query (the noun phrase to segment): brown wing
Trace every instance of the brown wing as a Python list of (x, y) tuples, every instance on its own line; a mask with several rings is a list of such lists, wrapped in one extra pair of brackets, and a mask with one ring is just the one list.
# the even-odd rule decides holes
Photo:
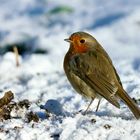
[(88, 55), (84, 53), (82, 54), (77, 55), (74, 57), (73, 58), (70, 63), (71, 68), (76, 75), (80, 78), (87, 84), (92, 88), (99, 94), (107, 100), (114, 105), (119, 108), (120, 106), (115, 95), (116, 91), (117, 93), (118, 88), (115, 82), (117, 81), (115, 70), (114, 72), (114, 67), (112, 66), (107, 58), (99, 52), (97, 53), (90, 51), (89, 50)]
[(122, 86), (122, 83), (118, 74), (114, 66), (113, 65), (111, 60), (109, 56), (104, 49), (99, 43), (98, 46), (96, 49), (97, 52), (104, 53), (104, 58), (105, 56), (107, 60), (108, 58), (109, 63), (111, 64), (113, 68), (117, 79), (120, 85)]

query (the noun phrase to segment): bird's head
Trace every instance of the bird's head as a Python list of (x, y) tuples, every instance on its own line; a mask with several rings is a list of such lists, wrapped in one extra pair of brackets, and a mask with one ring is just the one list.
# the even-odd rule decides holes
[(76, 32), (74, 33), (67, 39), (64, 40), (70, 43), (70, 51), (72, 51), (74, 53), (83, 53), (88, 51), (89, 50), (94, 48), (95, 46), (96, 48), (97, 43), (96, 39), (94, 37), (87, 33), (83, 32)]

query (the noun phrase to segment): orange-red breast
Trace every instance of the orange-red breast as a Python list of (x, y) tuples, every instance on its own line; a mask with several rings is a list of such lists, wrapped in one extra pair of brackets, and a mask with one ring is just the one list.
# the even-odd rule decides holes
[[(120, 108), (119, 100), (122, 100), (129, 108), (137, 119), (139, 119), (140, 117), (140, 109), (134, 102), (126, 92), (123, 88), (119, 77), (114, 67), (110, 58), (106, 52), (103, 48), (97, 41), (94, 37), (87, 33), (83, 32), (77, 32), (72, 34), (69, 38), (64, 40), (70, 43), (70, 47), (64, 59), (64, 69), (68, 79), (75, 90), (80, 94), (86, 97), (91, 99), (91, 100), (90, 104), (87, 109), (88, 109), (94, 99), (97, 98), (101, 99), (102, 97), (106, 99), (110, 103), (118, 108)], [(99, 102), (98, 105), (99, 107)]]

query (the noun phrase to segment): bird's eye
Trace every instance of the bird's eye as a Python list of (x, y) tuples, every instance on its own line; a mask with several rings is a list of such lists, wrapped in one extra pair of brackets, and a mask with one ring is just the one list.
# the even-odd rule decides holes
[(80, 43), (85, 43), (85, 41), (86, 40), (82, 39), (81, 38)]

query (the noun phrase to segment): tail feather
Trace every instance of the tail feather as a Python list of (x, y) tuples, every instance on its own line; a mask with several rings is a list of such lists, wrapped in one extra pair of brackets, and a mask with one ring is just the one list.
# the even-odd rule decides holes
[(121, 88), (120, 92), (119, 90), (118, 93), (118, 97), (119, 95), (120, 99), (122, 99), (122, 100), (129, 108), (132, 112), (136, 118), (136, 119), (140, 119), (140, 108), (139, 108), (137, 104), (136, 106), (136, 104), (125, 91)]

